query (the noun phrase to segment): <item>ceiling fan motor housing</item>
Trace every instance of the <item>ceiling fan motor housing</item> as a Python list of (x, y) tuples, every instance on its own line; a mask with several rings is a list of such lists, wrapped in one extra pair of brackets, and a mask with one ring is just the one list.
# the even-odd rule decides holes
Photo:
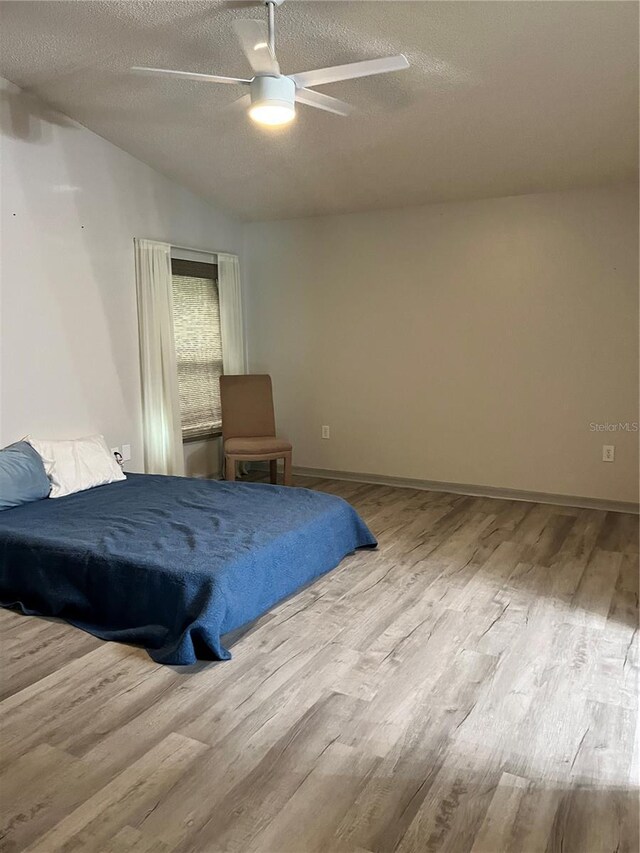
[(287, 108), (294, 109), (295, 97), (296, 89), (294, 81), (285, 76), (274, 77), (270, 76), (257, 76), (251, 81), (250, 90), (252, 107), (264, 105), (275, 106), (281, 106)]

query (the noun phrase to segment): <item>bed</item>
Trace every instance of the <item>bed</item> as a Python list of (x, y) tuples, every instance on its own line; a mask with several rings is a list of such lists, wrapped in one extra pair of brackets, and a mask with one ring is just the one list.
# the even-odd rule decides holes
[(231, 656), (220, 637), (252, 621), (282, 599), (338, 565), (344, 556), (358, 548), (376, 546), (375, 538), (353, 508), (339, 497), (305, 489), (257, 484), (230, 483), (132, 473), (124, 480), (55, 499), (38, 500), (0, 513), (0, 604), (31, 614), (60, 618), (101, 638), (144, 646), (155, 661), (166, 664), (192, 664), (198, 659), (228, 660)]

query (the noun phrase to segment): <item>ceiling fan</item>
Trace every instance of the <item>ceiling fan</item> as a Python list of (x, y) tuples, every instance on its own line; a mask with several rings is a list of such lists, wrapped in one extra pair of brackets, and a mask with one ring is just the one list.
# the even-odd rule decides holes
[(315, 86), (405, 69), (410, 66), (404, 55), (367, 60), (288, 75), (281, 74), (275, 51), (275, 8), (285, 0), (264, 0), (267, 8), (267, 22), (255, 20), (237, 20), (234, 25), (243, 50), (254, 73), (253, 77), (248, 79), (228, 77), (202, 73), (158, 68), (134, 67), (133, 71), (177, 77), (204, 82), (246, 86), (250, 91), (232, 103), (238, 106), (247, 106), (251, 118), (264, 125), (284, 125), (295, 117), (295, 102), (343, 116), (348, 116), (352, 108), (341, 100), (313, 90)]

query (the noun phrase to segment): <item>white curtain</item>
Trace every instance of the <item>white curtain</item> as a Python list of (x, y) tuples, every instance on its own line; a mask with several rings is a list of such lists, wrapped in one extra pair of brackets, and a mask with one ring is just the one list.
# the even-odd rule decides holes
[(238, 256), (230, 254), (218, 253), (217, 257), (218, 269), (220, 316), (222, 344), (223, 365), (224, 373), (229, 374), (244, 374), (246, 370), (246, 362), (241, 288)]
[(184, 462), (173, 324), (172, 303), (171, 247), (167, 244), (135, 238), (135, 254), (142, 391), (144, 454), (145, 472), (150, 473), (176, 475), (184, 475)]
[[(243, 316), (242, 297), (238, 257), (232, 254), (218, 253), (217, 257), (218, 271), (218, 283), (223, 363), (223, 371), (227, 374), (244, 374), (246, 370), (246, 361)], [(220, 469), (224, 477), (225, 463), (222, 440), (220, 443)], [(240, 466), (240, 473), (245, 476), (248, 468), (243, 462)]]

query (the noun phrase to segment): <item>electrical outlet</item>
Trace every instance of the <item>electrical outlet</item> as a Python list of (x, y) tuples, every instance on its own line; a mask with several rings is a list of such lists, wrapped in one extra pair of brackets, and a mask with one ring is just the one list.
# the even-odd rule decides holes
[(615, 446), (611, 445), (603, 445), (602, 450), (602, 461), (607, 462), (614, 462), (615, 456)]
[(122, 458), (125, 462), (131, 459), (131, 444), (122, 444)]
[(330, 439), (330, 427), (327, 425), (322, 425), (321, 430), (321, 438), (324, 439)]

